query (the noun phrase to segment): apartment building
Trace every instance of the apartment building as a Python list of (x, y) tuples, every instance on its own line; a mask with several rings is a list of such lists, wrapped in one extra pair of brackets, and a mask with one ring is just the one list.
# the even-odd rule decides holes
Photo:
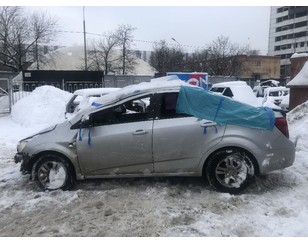
[(271, 6), (270, 21), (269, 38), (268, 55), (273, 56), (280, 56), (281, 60), (280, 63), (280, 72), (281, 78), (285, 78), (290, 76), (291, 70), (291, 66), (290, 57), (295, 53), (301, 53), (308, 52), (308, 6), (276, 6), (272, 7)]

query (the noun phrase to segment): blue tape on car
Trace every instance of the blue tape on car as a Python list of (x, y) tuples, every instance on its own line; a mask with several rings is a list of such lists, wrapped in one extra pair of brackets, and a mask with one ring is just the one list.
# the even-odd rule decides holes
[(96, 102), (92, 102), (92, 104), (91, 105), (95, 107), (100, 107), (104, 105)]

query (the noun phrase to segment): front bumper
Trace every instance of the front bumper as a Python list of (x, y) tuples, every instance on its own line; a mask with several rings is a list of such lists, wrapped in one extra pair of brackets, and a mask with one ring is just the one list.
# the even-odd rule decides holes
[(16, 153), (14, 157), (14, 160), (16, 164), (23, 161), (23, 155), (19, 153)]
[(31, 168), (28, 163), (30, 158), (28, 158), (30, 157), (21, 153), (16, 153), (14, 157), (14, 160), (16, 164), (20, 162), (21, 162), (21, 164), (20, 171), (24, 174), (30, 174), (31, 172)]

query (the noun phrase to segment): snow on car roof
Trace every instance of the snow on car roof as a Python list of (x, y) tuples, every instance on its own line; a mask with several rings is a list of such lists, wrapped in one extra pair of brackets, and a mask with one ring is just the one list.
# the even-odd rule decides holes
[(80, 89), (75, 91), (74, 94), (75, 95), (87, 96), (94, 95), (99, 95), (112, 92), (116, 91), (122, 88), (89, 88), (87, 89)]
[(261, 86), (263, 84), (271, 83), (277, 86), (278, 86), (280, 82), (276, 80), (268, 80), (264, 81), (262, 81), (260, 82)]
[(230, 88), (234, 96), (232, 98), (237, 101), (243, 102), (249, 104), (253, 106), (258, 106), (262, 105), (260, 103), (253, 92), (252, 88), (244, 81), (230, 81), (228, 82), (224, 82), (218, 83), (212, 86), (213, 88), (217, 87)]
[(226, 87), (235, 86), (247, 86), (247, 83), (244, 81), (230, 81), (226, 82), (222, 82), (218, 83), (212, 85), (212, 87), (224, 87), (228, 86)]
[(289, 91), (290, 89), (291, 88), (283, 87), (268, 87), (267, 89), (266, 87), (264, 91), (266, 92), (266, 91), (270, 92), (279, 91)]
[(183, 85), (189, 85), (180, 79), (177, 76), (173, 75), (171, 76), (167, 76), (159, 78), (153, 79), (152, 78), (150, 82), (144, 82), (134, 85), (127, 86), (117, 91), (110, 93), (109, 93), (97, 100), (97, 103), (99, 103), (103, 105), (105, 104), (109, 104), (124, 98), (127, 97), (140, 93), (144, 93), (148, 91), (163, 89), (170, 88), (174, 88), (178, 87), (178, 88)]

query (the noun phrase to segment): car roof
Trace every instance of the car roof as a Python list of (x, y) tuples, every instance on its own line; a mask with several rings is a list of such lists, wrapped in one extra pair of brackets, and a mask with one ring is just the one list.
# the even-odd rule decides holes
[(90, 113), (95, 110), (103, 106), (107, 106), (115, 103), (121, 100), (132, 97), (138, 95), (161, 92), (164, 91), (179, 91), (181, 86), (185, 85), (192, 86), (181, 80), (177, 76), (174, 75), (153, 79), (149, 82), (144, 82), (137, 84), (124, 87), (116, 91), (107, 94), (99, 98), (95, 102), (97, 106), (91, 106), (83, 110), (82, 113)]
[(230, 81), (226, 82), (222, 82), (218, 83), (212, 85), (212, 87), (226, 87), (241, 86), (248, 86), (246, 82), (244, 81)]
[(271, 92), (274, 91), (289, 91), (290, 89), (291, 88), (283, 87), (269, 87), (264, 90), (266, 92), (267, 91)]
[(256, 97), (251, 87), (244, 81), (231, 81), (227, 82), (224, 82), (218, 83), (212, 86), (214, 88), (230, 88), (234, 96), (233, 95), (233, 99), (237, 101), (242, 102), (249, 104), (253, 106), (260, 106), (260, 103)]
[(72, 94), (76, 95), (87, 96), (95, 95), (99, 95), (108, 93), (116, 91), (122, 88), (88, 88), (86, 89), (81, 89), (77, 90)]

